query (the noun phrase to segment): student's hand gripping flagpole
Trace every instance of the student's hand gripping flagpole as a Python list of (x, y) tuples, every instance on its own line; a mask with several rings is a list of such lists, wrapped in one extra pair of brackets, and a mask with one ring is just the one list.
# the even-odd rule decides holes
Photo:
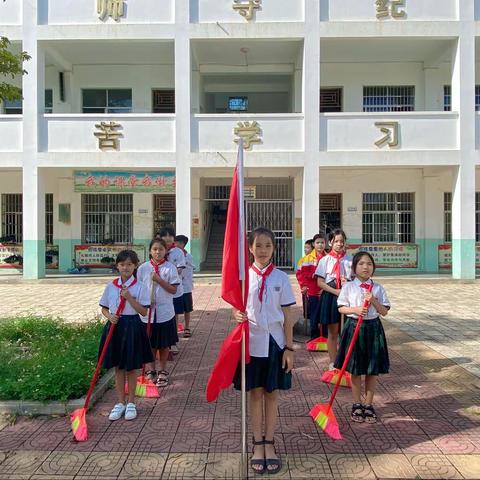
[[(318, 404), (313, 407), (310, 412), (310, 415), (325, 433), (334, 439), (338, 440), (342, 438), (339, 428), (339, 426), (332, 409), (334, 401), (350, 358), (358, 336), (361, 325), (363, 322), (363, 315), (359, 315), (356, 326), (340, 372), (329, 402), (328, 404)], [(369, 307), (369, 301), (365, 299), (363, 305), (364, 309)], [(371, 292), (373, 284), (369, 284), (367, 291)]]
[[(86, 420), (86, 414), (92, 393), (99, 375), (102, 364), (115, 329), (117, 323), (111, 323), (103, 348), (97, 362), (96, 368), (91, 381), (85, 400), (83, 407), (74, 411), (70, 416), (72, 429), (75, 440), (79, 442), (87, 441), (88, 437), (88, 432)], [(120, 317), (126, 305), (126, 299), (122, 296), (120, 296), (120, 302), (116, 311), (115, 316)]]

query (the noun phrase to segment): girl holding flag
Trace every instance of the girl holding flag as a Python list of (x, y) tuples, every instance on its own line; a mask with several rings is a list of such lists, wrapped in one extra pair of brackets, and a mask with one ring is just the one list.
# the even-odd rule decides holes
[(343, 285), (348, 281), (352, 279), (352, 271), (351, 269), (352, 261), (351, 257), (347, 256), (345, 251), (346, 235), (344, 231), (339, 228), (329, 233), (329, 243), (331, 250), (328, 254), (320, 260), (315, 271), (319, 288), (323, 291), (320, 297), (319, 312), (319, 322), (323, 325), (328, 325), (328, 336), (327, 343), (330, 362), (329, 366), (329, 370), (333, 370), (337, 351), (337, 346), (339, 331), (339, 326), (341, 317), (337, 305), (337, 298)]
[[(146, 315), (150, 304), (150, 297), (148, 288), (134, 277), (134, 272), (139, 263), (138, 255), (132, 250), (123, 250), (117, 256), (115, 265), (121, 275), (107, 285), (99, 303), (102, 309), (102, 314), (109, 320), (104, 328), (100, 344), (100, 352), (101, 352), (109, 331), (115, 324), (116, 326), (107, 348), (103, 363), (105, 369), (115, 368), (115, 379), (118, 402), (113, 408), (108, 418), (113, 421), (119, 419), (125, 414), (125, 420), (133, 420), (137, 415), (136, 407), (134, 402), (138, 371), (144, 364), (153, 361), (150, 345), (146, 332), (139, 315)], [(125, 406), (125, 379), (128, 379), (128, 402)]]
[[(335, 368), (342, 368), (348, 348), (352, 340), (358, 317), (363, 315), (363, 322), (360, 326), (359, 333), (345, 370), (351, 374), (352, 386), (353, 402), (351, 416), (352, 421), (374, 423), (378, 420), (373, 405), (373, 401), (378, 375), (389, 373), (389, 358), (385, 334), (379, 316), (386, 316), (390, 308), (390, 304), (383, 286), (372, 281), (371, 277), (375, 270), (375, 263), (373, 258), (368, 252), (359, 252), (353, 257), (352, 268), (356, 278), (343, 286), (337, 301), (340, 313), (346, 314), (347, 318), (342, 334), (339, 350), (335, 364)], [(365, 385), (366, 405), (361, 404), (361, 375), (365, 375)], [(368, 307), (363, 306), (365, 299), (370, 303)]]
[[(178, 342), (178, 338), (173, 301), (173, 297), (177, 290), (177, 286), (181, 283), (177, 270), (174, 265), (166, 260), (167, 247), (165, 241), (155, 237), (150, 243), (149, 248), (150, 260), (139, 267), (137, 274), (137, 278), (148, 287), (149, 292), (153, 290), (151, 309), (154, 313), (151, 319), (150, 339), (154, 360), (159, 356), (159, 369), (155, 370), (155, 363), (149, 365), (146, 375), (148, 379), (156, 383), (157, 387), (166, 387), (169, 382), (169, 373), (166, 369), (169, 352), (169, 348)], [(148, 324), (148, 317), (142, 317), (143, 322)]]
[[(276, 453), (274, 442), (274, 434), (277, 421), (279, 390), (291, 389), (291, 371), (293, 367), (293, 323), (289, 307), (295, 304), (295, 299), (287, 274), (275, 268), (272, 262), (275, 238), (273, 232), (268, 229), (261, 227), (252, 231), (247, 242), (254, 261), (249, 271), (249, 286), (246, 313), (235, 310), (235, 319), (240, 323), (248, 319), (249, 323), (249, 345), (250, 361), (246, 366), (246, 390), (250, 392), (250, 411), (253, 435), (253, 455), (250, 463), (253, 470), (259, 474), (267, 472), (271, 474), (279, 472), (282, 465)], [(240, 370), (238, 367), (234, 380), (235, 389), (240, 389)], [(262, 418), (265, 410), (265, 419)]]

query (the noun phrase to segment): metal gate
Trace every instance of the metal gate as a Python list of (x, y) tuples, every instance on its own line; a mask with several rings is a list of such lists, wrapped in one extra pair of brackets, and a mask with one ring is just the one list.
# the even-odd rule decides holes
[(293, 225), (294, 205), (292, 200), (246, 200), (246, 226), (248, 234), (257, 227), (262, 226), (269, 228), (274, 232), (276, 239), (276, 246), (274, 256), (274, 263), (278, 268), (292, 269), (294, 265), (293, 245), (294, 233)]

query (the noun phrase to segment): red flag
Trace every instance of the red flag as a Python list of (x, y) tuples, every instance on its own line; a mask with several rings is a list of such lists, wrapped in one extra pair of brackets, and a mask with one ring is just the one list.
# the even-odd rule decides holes
[[(248, 257), (245, 226), (243, 177), (243, 142), (240, 140), (236, 166), (231, 186), (224, 242), (222, 272), (222, 285), (221, 294), (222, 298), (236, 309), (245, 312), (248, 294)], [(245, 332), (246, 346), (246, 363), (249, 363), (248, 337), (249, 333), (248, 326), (248, 320), (236, 327), (224, 341), (208, 381), (206, 394), (208, 402), (215, 401), (221, 390), (227, 388), (232, 384), (235, 372), (241, 360), (241, 345), (242, 333)]]

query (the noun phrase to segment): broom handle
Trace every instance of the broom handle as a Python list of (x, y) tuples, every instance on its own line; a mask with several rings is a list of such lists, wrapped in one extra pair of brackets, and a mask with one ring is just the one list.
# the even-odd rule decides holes
[[(328, 410), (330, 410), (332, 406), (337, 393), (339, 389), (341, 380), (344, 374), (350, 358), (358, 336), (360, 327), (363, 322), (363, 315), (360, 315), (358, 318), (356, 327), (346, 355), (336, 383), (331, 397), (328, 406)], [(368, 308), (369, 304), (369, 300), (365, 300), (363, 304), (363, 308)], [(367, 291), (371, 291), (370, 287)]]
[[(146, 328), (147, 333), (147, 337), (150, 337), (151, 322), (152, 312), (152, 308), (154, 308), (154, 289), (153, 274), (152, 276), (152, 284), (150, 294), (150, 305), (148, 314), (147, 329)], [(143, 364), (141, 378), (143, 379), (145, 372), (145, 364)]]

